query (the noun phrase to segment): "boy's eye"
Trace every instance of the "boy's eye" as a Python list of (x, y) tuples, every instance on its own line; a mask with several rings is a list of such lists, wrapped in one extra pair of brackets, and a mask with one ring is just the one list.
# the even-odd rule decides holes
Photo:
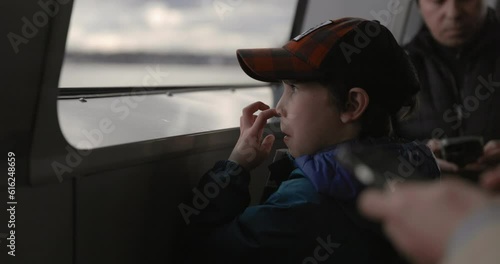
[(438, 5), (442, 5), (443, 4), (445, 0), (432, 0), (431, 2), (434, 4)]
[(297, 88), (296, 83), (287, 81), (283, 81), (284, 86), (286, 91), (289, 92), (293, 94), (294, 93), (298, 90), (298, 86)]

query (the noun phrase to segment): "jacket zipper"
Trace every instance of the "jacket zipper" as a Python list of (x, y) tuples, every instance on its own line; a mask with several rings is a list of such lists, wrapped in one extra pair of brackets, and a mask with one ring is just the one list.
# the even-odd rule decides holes
[[(432, 59), (439, 64), (440, 68), (444, 70), (447, 76), (447, 79), (449, 79), (451, 83), (452, 89), (453, 94), (455, 98), (455, 107), (452, 106), (454, 111), (457, 115), (457, 117), (460, 123), (460, 125), (458, 128), (458, 136), (462, 136), (464, 135), (464, 131), (463, 124), (464, 114), (462, 110), (462, 107), (460, 107), (462, 101), (462, 97), (461, 93), (458, 88), (455, 77), (452, 73), (450, 69), (442, 62), (434, 56), (431, 56)], [(469, 68), (467, 64), (466, 69)]]

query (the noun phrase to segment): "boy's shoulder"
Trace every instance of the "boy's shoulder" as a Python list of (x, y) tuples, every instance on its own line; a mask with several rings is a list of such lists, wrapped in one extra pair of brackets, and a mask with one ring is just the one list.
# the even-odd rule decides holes
[(309, 180), (304, 177), (297, 177), (295, 178), (289, 179), (282, 182), (277, 191), (272, 194), (267, 200), (264, 204), (272, 204), (278, 206), (283, 206), (288, 207), (299, 206), (309, 204), (319, 204), (323, 201), (323, 197), (319, 194)]

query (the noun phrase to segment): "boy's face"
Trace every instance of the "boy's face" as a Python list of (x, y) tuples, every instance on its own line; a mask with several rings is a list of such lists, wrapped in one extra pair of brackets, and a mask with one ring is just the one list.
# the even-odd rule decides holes
[(434, 39), (442, 45), (450, 47), (458, 47), (462, 46), (471, 39), (479, 30), (485, 19), (487, 11), (487, 6), (483, 0), (420, 0), (419, 3), (421, 14)]
[(343, 129), (345, 124), (341, 122), (339, 110), (334, 106), (327, 88), (320, 84), (315, 82), (299, 82), (284, 81), (284, 91), (282, 96), (276, 107), (277, 112), (281, 115), (281, 129), (285, 136), (284, 141), (293, 157), (297, 157), (308, 154), (313, 154), (321, 149), (341, 142), (353, 138)]

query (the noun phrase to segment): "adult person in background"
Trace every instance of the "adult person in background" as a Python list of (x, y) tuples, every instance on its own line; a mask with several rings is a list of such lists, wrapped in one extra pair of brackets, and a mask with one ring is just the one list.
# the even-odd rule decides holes
[[(494, 139), (500, 139), (500, 90), (500, 59), (500, 24), (493, 9), (488, 8), (484, 0), (419, 0), (418, 5), (425, 24), (411, 42), (405, 47), (416, 67), (421, 83), (422, 89), (418, 96), (419, 106), (412, 117), (398, 123), (395, 129), (400, 136), (412, 139), (437, 139), (462, 136), (482, 136), (485, 143), (484, 156), (477, 161), (484, 163), (500, 161), (500, 141)], [(458, 171), (457, 165), (439, 159), (440, 168), (445, 171)], [(437, 153), (441, 149), (437, 141), (430, 141), (429, 146)]]
[(415, 263), (447, 263), (460, 264), (479, 263), (484, 264), (497, 263), (500, 258), (500, 252), (497, 247), (500, 242), (500, 197), (498, 193), (500, 185), (500, 166), (496, 169), (483, 174), (480, 182), (482, 189), (461, 180), (453, 179), (447, 179), (437, 183), (404, 183), (398, 186), (394, 192), (390, 191), (367, 190), (361, 194), (359, 201), (359, 207), (366, 216), (381, 221), (385, 228), (385, 232), (391, 239), (396, 247)]

